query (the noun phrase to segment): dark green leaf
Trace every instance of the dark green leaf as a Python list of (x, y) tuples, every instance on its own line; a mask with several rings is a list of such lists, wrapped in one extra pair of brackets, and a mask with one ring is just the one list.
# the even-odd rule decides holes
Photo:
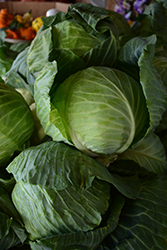
[(52, 89), (51, 94), (52, 96), (52, 91), (54, 94), (54, 88), (55, 88), (61, 83), (69, 76), (72, 74), (76, 73), (79, 70), (81, 70), (85, 68), (86, 66), (82, 59), (81, 59), (77, 56), (71, 51), (66, 49), (62, 50), (63, 49), (56, 49), (56, 48), (52, 50), (49, 56), (49, 61), (51, 61), (51, 62), (55, 60), (57, 63), (58, 67), (58, 71), (55, 77), (55, 82)]
[[(113, 36), (111, 32), (111, 36), (109, 37), (103, 42), (99, 45), (94, 48), (92, 48), (89, 52), (85, 53), (82, 57), (83, 61), (85, 62), (87, 67), (94, 65), (95, 66), (97, 65), (102, 66), (106, 66), (111, 67), (115, 64), (117, 57), (117, 53), (118, 47), (117, 49), (117, 44), (114, 34)], [(107, 47), (107, 51), (106, 49)]]
[(167, 248), (166, 234), (167, 228), (167, 180), (166, 176), (157, 176), (153, 174), (142, 180), (142, 191), (140, 195), (137, 199), (133, 201), (127, 199), (121, 215), (120, 220), (118, 226), (114, 232), (110, 236), (110, 249), (115, 250), (123, 250), (127, 249), (132, 250), (141, 250), (152, 249), (163, 250)]
[(20, 217), (12, 202), (11, 197), (11, 193), (7, 192), (3, 187), (1, 183), (0, 184), (0, 211), (4, 213), (9, 215), (9, 216), (14, 218), (16, 220), (20, 222), (21, 222)]
[(8, 218), (10, 217), (4, 213), (0, 212), (0, 239), (1, 239), (6, 236), (9, 232), (9, 228), (10, 228), (12, 222), (12, 218)]
[(11, 226), (13, 219), (9, 217), (9, 216), (4, 213), (1, 213), (0, 211), (0, 249), (2, 250), (6, 250), (12, 247), (13, 246), (15, 246), (21, 242), (14, 232), (11, 227)]
[(42, 17), (43, 24), (40, 30), (38, 31), (39, 33), (51, 26), (63, 21), (67, 19), (66, 16), (67, 14), (63, 12), (59, 11), (61, 12), (59, 12), (55, 15), (54, 16)]
[(150, 6), (151, 8), (151, 14), (152, 18), (151, 25), (153, 31), (162, 41), (162, 45), (163, 43), (166, 47), (167, 45), (167, 25), (166, 27), (167, 19), (167, 7), (164, 6), (163, 3), (158, 2), (154, 1), (153, 1)]
[(3, 77), (4, 77), (4, 76), (9, 69), (11, 68), (12, 64), (16, 57), (18, 53), (14, 51), (13, 51), (8, 48), (4, 46), (0, 46), (0, 76)]

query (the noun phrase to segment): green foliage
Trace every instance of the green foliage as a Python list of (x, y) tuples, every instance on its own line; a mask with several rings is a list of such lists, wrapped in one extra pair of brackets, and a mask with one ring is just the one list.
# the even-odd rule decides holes
[[(166, 234), (167, 222), (166, 216), (167, 212), (167, 87), (167, 41), (166, 37), (167, 17), (167, 6), (164, 0), (152, 1), (143, 14), (137, 16), (131, 27), (122, 15), (110, 10), (104, 9), (83, 3), (71, 4), (66, 13), (60, 12), (54, 16), (42, 18), (43, 25), (34, 40), (29, 44), (22, 46), (10, 46), (4, 42), (5, 37), (2, 30), (0, 50), (5, 54), (7, 49), (15, 55), (8, 66), (2, 69), (5, 80), (0, 86), (0, 122), (1, 126), (0, 147), (0, 221), (0, 249), (57, 250), (139, 250), (152, 249), (163, 250), (167, 248)], [(32, 97), (29, 105), (15, 89), (23, 90)], [(32, 112), (29, 106), (33, 101), (33, 108)]]
[(1, 129), (0, 134), (0, 167), (4, 166), (9, 163), (13, 156), (15, 152), (19, 152), (23, 150), (23, 145), (31, 136), (34, 128), (34, 124), (32, 116), (28, 106), (21, 94), (14, 89), (8, 86), (1, 82), (0, 85), (0, 125)]

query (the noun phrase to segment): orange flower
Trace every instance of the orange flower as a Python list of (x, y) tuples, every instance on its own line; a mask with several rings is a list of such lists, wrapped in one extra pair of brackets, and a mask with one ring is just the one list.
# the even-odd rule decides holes
[(36, 35), (35, 29), (34, 31), (30, 25), (28, 28), (22, 27), (19, 29), (20, 35), (22, 38), (23, 39), (28, 40), (32, 40)]
[(7, 29), (6, 32), (7, 38), (16, 39), (21, 39), (20, 35), (19, 34), (18, 30), (12, 31), (14, 30)]
[(11, 22), (14, 18), (14, 16), (13, 15), (9, 13), (7, 9), (1, 9), (0, 12), (0, 28), (7, 27), (9, 26)]

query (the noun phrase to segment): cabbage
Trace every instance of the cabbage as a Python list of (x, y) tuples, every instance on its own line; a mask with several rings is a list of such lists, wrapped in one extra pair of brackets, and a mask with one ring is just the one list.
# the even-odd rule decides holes
[[(37, 114), (44, 129), (44, 133), (49, 136), (55, 141), (62, 141), (75, 147), (90, 156), (94, 157), (107, 166), (112, 162), (121, 157), (122, 153), (126, 159), (126, 152), (129, 156), (129, 149), (133, 151), (137, 162), (140, 166), (155, 172), (161, 173), (165, 171), (167, 164), (164, 148), (160, 141), (160, 152), (156, 155), (156, 161), (152, 160), (155, 149), (150, 152), (147, 151), (147, 156), (143, 157), (136, 149), (142, 145), (147, 148), (155, 147), (157, 139), (154, 133), (159, 125), (166, 110), (167, 102), (167, 91), (165, 87), (161, 76), (154, 66), (153, 61), (158, 39), (154, 33), (145, 37), (133, 37), (130, 31), (130, 27), (122, 25), (123, 19), (111, 11), (95, 8), (90, 5), (80, 4), (75, 4), (70, 6), (67, 13), (59, 13), (54, 17), (43, 19), (43, 26), (39, 33), (33, 41), (30, 46), (27, 53), (27, 65), (30, 72), (35, 78), (34, 87), (34, 97)], [(121, 45), (119, 39), (125, 39)]]
[(23, 150), (23, 145), (31, 136), (33, 132), (34, 128), (34, 122), (33, 117), (27, 103), (21, 95), (17, 91), (1, 82), (0, 85), (0, 125), (1, 129), (0, 134), (0, 166), (5, 166), (5, 164), (9, 163), (13, 156), (15, 152), (19, 152)]
[[(102, 66), (91, 66), (76, 72), (65, 78), (60, 76), (57, 62), (54, 60), (45, 64), (45, 65), (36, 79), (34, 86), (34, 98), (36, 105), (37, 116), (38, 116), (44, 129), (45, 134), (49, 135), (54, 141), (62, 141), (77, 148), (88, 155), (96, 158), (106, 166), (120, 157), (120, 154), (124, 153), (124, 158), (128, 149), (132, 149), (137, 163), (142, 167), (158, 173), (164, 173), (167, 167), (167, 163), (164, 148), (160, 140), (159, 145), (159, 151), (154, 158), (154, 153), (156, 150), (156, 137), (152, 134), (159, 125), (167, 105), (167, 92), (161, 77), (152, 64), (156, 40), (155, 35), (145, 38), (134, 38), (127, 42), (119, 51), (117, 68)], [(142, 151), (144, 155), (138, 154), (138, 150), (133, 150), (139, 145), (138, 144), (150, 149), (146, 154)], [(151, 151), (153, 144), (155, 148)], [(146, 139), (149, 135), (151, 139)], [(133, 70), (130, 70), (131, 66)]]
[[(104, 214), (106, 213), (112, 201), (112, 192), (110, 192), (111, 186), (115, 186), (119, 190), (127, 197), (132, 199), (138, 196), (140, 189), (140, 184), (137, 178), (132, 179), (111, 175), (105, 167), (91, 158), (74, 148), (63, 143), (51, 142), (46, 142), (34, 147), (30, 147), (23, 151), (7, 166), (7, 172), (12, 173), (16, 181), (12, 194), (12, 199), (17, 210), (21, 216), (29, 236), (29, 240), (40, 240), (44, 238), (58, 235), (87, 232), (101, 226)], [(112, 229), (108, 227), (107, 231)], [(134, 188), (131, 190), (132, 184)], [(101, 237), (104, 237), (103, 232)]]
[[(92, 156), (100, 154), (105, 155), (115, 155), (124, 152), (132, 143), (137, 133), (143, 136), (146, 132), (149, 117), (145, 99), (141, 87), (135, 80), (124, 73), (118, 70), (102, 67), (91, 67), (84, 70), (80, 71), (66, 79), (57, 89), (53, 98), (52, 102), (55, 108), (57, 109), (63, 124), (64, 122), (64, 128), (70, 136), (69, 140), (80, 150)], [(57, 121), (56, 126), (62, 130), (62, 127), (58, 126), (61, 122)]]
[[(63, 17), (61, 12), (57, 14), (57, 19), (55, 20), (51, 17), (51, 23), (47, 26), (45, 26), (45, 19), (43, 19), (44, 25), (42, 30), (38, 34), (32, 42), (29, 49), (28, 49), (26, 61), (30, 73), (36, 78), (40, 72), (47, 63), (51, 61), (56, 60), (57, 62), (59, 73), (57, 77), (63, 77), (64, 79), (71, 74), (76, 72), (80, 69), (93, 65), (111, 66), (115, 64), (117, 55), (117, 52), (119, 48), (119, 44), (117, 31), (115, 25), (112, 20), (112, 18), (105, 14), (99, 14), (93, 17), (94, 21), (90, 26), (89, 23), (89, 16), (85, 16), (85, 20), (79, 21), (79, 18), (72, 13), (70, 14), (71, 18), (67, 15), (63, 15)], [(108, 49), (106, 54), (106, 48)], [(73, 17), (75, 21), (72, 20)], [(47, 25), (47, 18), (46, 23)]]
[(0, 175), (0, 207), (1, 218), (0, 233), (0, 248), (16, 245), (21, 249), (26, 248), (34, 250), (62, 250), (82, 249), (86, 250), (143, 249), (166, 249), (167, 205), (167, 142), (167, 124), (166, 53), (166, 5), (162, 0), (151, 3), (145, 14), (139, 15), (131, 28), (123, 16), (113, 11), (103, 9), (84, 3), (73, 4), (69, 6), (67, 13), (59, 12), (55, 16), (42, 18), (43, 25), (35, 38), (28, 47), (18, 55), (11, 68), (6, 75), (6, 84), (15, 88), (27, 89), (31, 94), (34, 102), (31, 106), (34, 119), (34, 131), (28, 141), (30, 147), (25, 148), (25, 143), (8, 157), (12, 161), (4, 163), (6, 168), (1, 168)]

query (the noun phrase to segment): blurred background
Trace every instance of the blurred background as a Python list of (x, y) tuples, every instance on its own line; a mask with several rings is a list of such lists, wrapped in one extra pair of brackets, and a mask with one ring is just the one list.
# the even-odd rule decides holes
[(147, 5), (149, 5), (152, 0), (55, 0), (57, 1), (53, 0), (0, 0), (0, 2), (54, 2), (70, 4), (79, 3), (89, 3), (95, 6), (97, 6), (99, 7), (113, 10), (124, 15), (124, 17), (128, 20), (133, 20), (137, 14), (142, 14)]

